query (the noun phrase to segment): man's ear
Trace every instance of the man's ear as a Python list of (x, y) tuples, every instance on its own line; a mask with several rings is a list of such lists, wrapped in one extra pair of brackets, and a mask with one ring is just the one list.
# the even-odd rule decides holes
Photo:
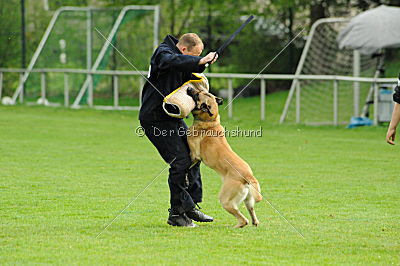
[(197, 90), (191, 87), (188, 87), (187, 90), (187, 94), (191, 97), (192, 97), (195, 102), (197, 103), (198, 99), (199, 101), (199, 96)]
[(181, 46), (181, 53), (185, 55), (186, 55), (188, 51), (187, 47), (183, 46)]
[(218, 105), (222, 105), (223, 103), (223, 98), (218, 97), (214, 97), (216, 98), (216, 101)]

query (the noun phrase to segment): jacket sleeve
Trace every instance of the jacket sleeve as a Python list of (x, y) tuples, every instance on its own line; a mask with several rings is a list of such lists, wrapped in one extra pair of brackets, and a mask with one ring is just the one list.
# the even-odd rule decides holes
[(165, 51), (159, 54), (157, 59), (156, 59), (158, 67), (161, 70), (169, 69), (171, 68), (178, 71), (185, 72), (191, 72), (200, 73), (205, 70), (205, 65), (199, 65), (199, 62), (202, 57), (198, 56), (185, 55), (181, 54), (176, 54)]

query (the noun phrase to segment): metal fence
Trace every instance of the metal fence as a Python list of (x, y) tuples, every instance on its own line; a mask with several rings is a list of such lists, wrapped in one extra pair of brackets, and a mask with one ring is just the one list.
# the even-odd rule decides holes
[[(61, 14), (69, 12), (83, 12), (87, 13), (86, 24), (86, 56), (88, 75), (79, 93), (79, 97), (77, 97), (76, 102), (78, 102), (87, 89), (92, 91), (94, 89), (87, 87), (93, 84), (90, 80), (91, 78), (89, 72), (98, 70), (98, 68), (111, 44), (111, 40), (117, 35), (117, 32), (127, 12), (135, 10), (147, 10), (154, 11), (153, 40), (153, 47), (156, 48), (158, 44), (159, 34), (160, 6), (138, 5), (129, 5), (123, 7), (120, 11), (118, 16), (113, 24), (110, 32), (107, 36), (107, 41), (103, 41), (102, 47), (94, 63), (92, 64), (92, 48), (93, 43), (92, 28), (92, 12), (97, 10), (118, 9), (116, 8), (106, 8), (84, 7), (68, 7), (68, 6), (59, 8), (54, 14), (39, 44), (34, 53), (26, 70), (15, 70), (24, 74), (20, 76), (20, 83), (16, 90), (13, 97), (14, 102), (22, 89), (31, 72), (38, 72), (34, 68), (37, 61), (54, 28), (55, 25)], [(83, 73), (76, 70), (67, 73)], [(57, 70), (47, 71), (47, 72), (61, 72)], [(40, 69), (39, 72), (46, 72)]]
[[(282, 74), (259, 74), (215, 73), (207, 73), (206, 76), (210, 78), (218, 78), (227, 80), (228, 95), (227, 99), (230, 104), (228, 106), (228, 117), (233, 118), (233, 102), (234, 98), (233, 79), (248, 79), (251, 81), (257, 80), (260, 84), (260, 119), (265, 121), (266, 109), (266, 103), (265, 99), (266, 91), (266, 80), (290, 80), (295, 81), (297, 85), (296, 94), (296, 123), (301, 123), (300, 116), (300, 104), (301, 80), (308, 80), (333, 81), (333, 110), (332, 125), (338, 125), (338, 99), (337, 97), (340, 81), (368, 83), (374, 88), (374, 101), (375, 105), (374, 112), (374, 125), (378, 124), (378, 85), (382, 83), (397, 83), (397, 78), (373, 78), (344, 76), (324, 75), (304, 75)], [(141, 106), (119, 106), (119, 94), (118, 77), (123, 76), (141, 76), (140, 96), (142, 86), (145, 81), (144, 77), (147, 75), (147, 71), (140, 71), (100, 70), (92, 71), (85, 69), (33, 69), (29, 72), (36, 73), (41, 73), (41, 90), (40, 97), (44, 100), (46, 96), (47, 85), (46, 80), (46, 73), (64, 73), (64, 107), (78, 108), (82, 105), (71, 105), (70, 97), (69, 76), (73, 74), (85, 74), (91, 77), (94, 75), (105, 75), (114, 77), (113, 90), (113, 106), (103, 106), (93, 105), (93, 86), (89, 86), (87, 102), (88, 106), (96, 109), (117, 110), (139, 110)], [(0, 68), (0, 99), (2, 95), (3, 81), (3, 73), (20, 73), (21, 80), (20, 85), (23, 88), (24, 84), (22, 78), (27, 71), (24, 69), (12, 69)], [(20, 102), (23, 102), (23, 89), (17, 95)], [(93, 82), (92, 78), (88, 79)]]

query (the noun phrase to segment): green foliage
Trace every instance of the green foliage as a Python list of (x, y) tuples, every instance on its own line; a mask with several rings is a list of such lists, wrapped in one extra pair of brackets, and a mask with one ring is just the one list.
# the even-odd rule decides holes
[(0, 63), (0, 67), (20, 67), (21, 63), (19, 56), (20, 56), (21, 43), (19, 23), (20, 19), (20, 13), (15, 11), (15, 6), (18, 6), (18, 0), (12, 0), (8, 1), (0, 1)]
[(87, 6), (88, 4), (88, 0), (49, 0), (49, 7), (51, 10), (55, 10), (61, 7), (66, 6)]

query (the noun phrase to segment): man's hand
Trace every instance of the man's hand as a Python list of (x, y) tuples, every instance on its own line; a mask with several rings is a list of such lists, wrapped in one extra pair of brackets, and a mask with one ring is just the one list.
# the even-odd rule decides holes
[(395, 142), (396, 128), (393, 128), (389, 127), (389, 130), (388, 128), (386, 139), (387, 143), (392, 144), (390, 145), (395, 145), (394, 140)]
[(208, 63), (212, 64), (217, 60), (218, 56), (219, 55), (215, 52), (211, 52), (209, 53), (199, 61), (199, 65), (203, 65)]

